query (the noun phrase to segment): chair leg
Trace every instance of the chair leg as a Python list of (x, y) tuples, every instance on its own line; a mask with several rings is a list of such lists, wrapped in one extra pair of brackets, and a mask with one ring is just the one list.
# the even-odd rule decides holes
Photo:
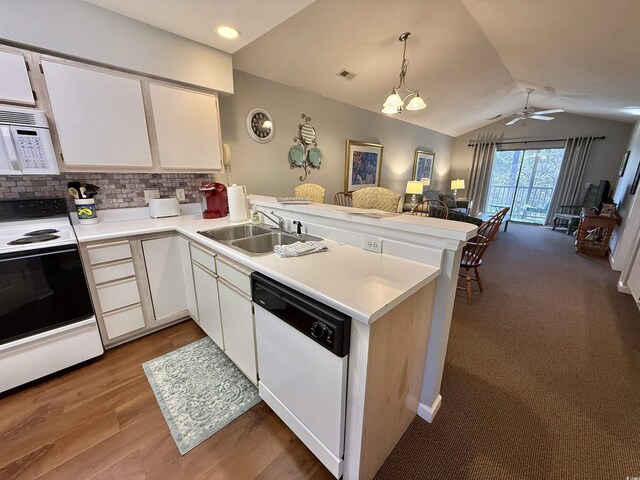
[(475, 268), (475, 280), (477, 281), (480, 293), (481, 292), (483, 292), (483, 289), (480, 276), (479, 273), (478, 268)]
[(553, 230), (555, 230), (557, 226), (557, 224), (558, 218), (554, 218), (553, 223), (552, 231)]
[(466, 268), (466, 287), (468, 304), (471, 305), (472, 301), (472, 294), (471, 277), (469, 268)]

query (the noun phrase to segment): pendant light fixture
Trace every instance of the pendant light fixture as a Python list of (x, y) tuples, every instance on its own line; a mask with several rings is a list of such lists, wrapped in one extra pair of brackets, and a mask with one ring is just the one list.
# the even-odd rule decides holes
[[(405, 56), (407, 40), (411, 36), (411, 32), (406, 32), (399, 36), (399, 41), (404, 42), (403, 56), (401, 70), (399, 75), (400, 81), (398, 86), (393, 88), (392, 92), (385, 101), (383, 105), (382, 113), (391, 114), (401, 114), (404, 108), (411, 111), (420, 110), (426, 108), (425, 102), (419, 95), (418, 90), (412, 90), (407, 87), (405, 83), (405, 79), (408, 66), (408, 62)], [(403, 86), (406, 93), (403, 99), (401, 96), (400, 90)], [(405, 101), (413, 96), (409, 102), (405, 108)]]

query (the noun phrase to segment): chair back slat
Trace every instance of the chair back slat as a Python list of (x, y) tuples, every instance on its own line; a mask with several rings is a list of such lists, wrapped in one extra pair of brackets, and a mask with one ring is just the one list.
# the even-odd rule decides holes
[(447, 206), (443, 201), (439, 200), (426, 199), (416, 204), (411, 210), (412, 215), (429, 217), (434, 218), (448, 219), (449, 210)]
[(334, 195), (334, 205), (346, 206), (351, 207), (352, 205), (352, 196), (350, 192), (339, 192)]
[(461, 261), (463, 265), (472, 267), (480, 264), (483, 256), (489, 246), (493, 241), (497, 233), (504, 218), (509, 210), (508, 206), (498, 212), (481, 225), (478, 229), (477, 236), (472, 239), (465, 245)]

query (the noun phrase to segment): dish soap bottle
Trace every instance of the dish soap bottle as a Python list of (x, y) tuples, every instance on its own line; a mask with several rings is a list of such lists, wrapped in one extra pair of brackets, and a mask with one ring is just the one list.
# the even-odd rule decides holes
[(255, 206), (252, 208), (251, 215), (251, 222), (253, 225), (257, 225), (260, 224), (260, 215)]

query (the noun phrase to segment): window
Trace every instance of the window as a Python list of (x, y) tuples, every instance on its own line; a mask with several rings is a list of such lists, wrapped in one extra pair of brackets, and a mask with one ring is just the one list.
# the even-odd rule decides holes
[(551, 201), (561, 167), (564, 152), (564, 148), (547, 148), (542, 149), (502, 150), (495, 153), (492, 169), (488, 198), (485, 212), (492, 214), (506, 207), (510, 207), (509, 215), (512, 220), (522, 222), (543, 224)]

